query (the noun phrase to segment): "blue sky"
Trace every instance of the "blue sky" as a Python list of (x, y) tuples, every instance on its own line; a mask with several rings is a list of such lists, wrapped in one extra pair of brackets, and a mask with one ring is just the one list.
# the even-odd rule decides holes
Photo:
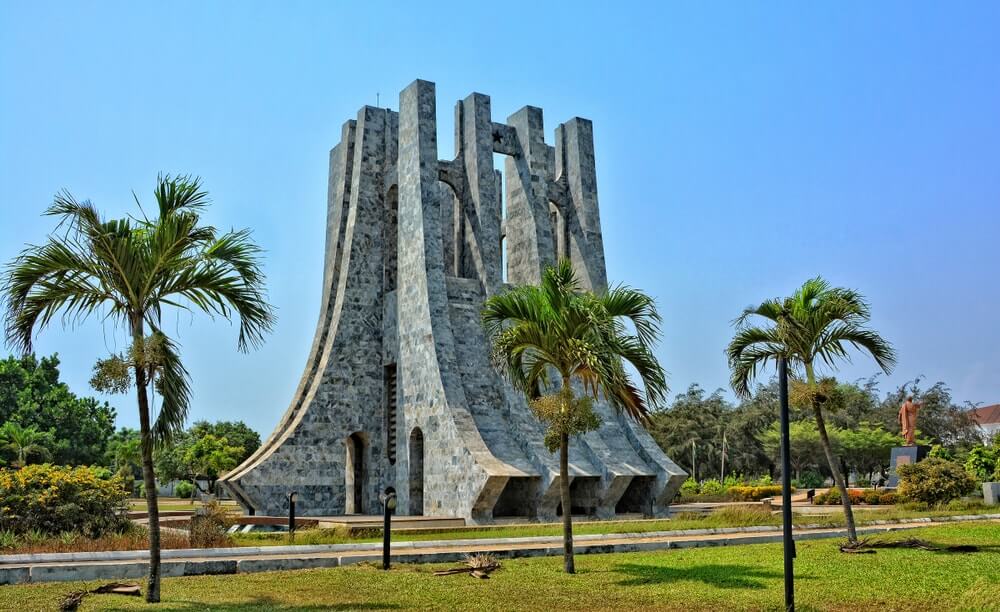
[[(897, 346), (901, 360), (883, 389), (918, 376), (948, 382), (959, 400), (1000, 403), (1000, 328), (997, 324), (1000, 214), (1000, 3), (660, 3), (384, 3), (372, 2), (0, 3), (0, 260), (9, 261), (27, 241), (40, 242), (54, 222), (39, 215), (63, 187), (117, 216), (129, 211), (133, 189), (148, 202), (157, 172), (201, 175), (215, 200), (207, 219), (222, 227), (250, 227), (268, 253), (266, 268), (280, 322), (262, 350), (238, 355), (235, 327), (203, 317), (175, 316), (167, 327), (178, 335), (194, 384), (192, 419), (243, 419), (266, 435), (286, 408), (305, 363), (319, 307), (328, 150), (339, 140), (340, 126), (366, 103), (398, 107), (398, 92), (416, 77), (437, 82), (441, 158), (451, 158), (453, 102), (473, 91), (490, 94), (497, 122), (526, 104), (544, 108), (547, 132), (574, 115), (594, 120), (600, 199), (609, 277), (655, 294), (665, 319), (661, 357), (676, 393), (696, 381), (708, 390), (728, 384), (723, 350), (731, 335), (731, 320), (749, 303), (784, 294), (814, 274), (865, 293), (873, 303), (873, 325)], [(123, 337), (93, 322), (75, 330), (47, 329), (37, 340), (39, 353), (59, 352), (65, 380), (84, 394), (94, 359), (124, 346)], [(839, 372), (844, 379), (867, 377), (877, 368), (860, 355)], [(132, 398), (113, 397), (121, 426), (137, 423)]]

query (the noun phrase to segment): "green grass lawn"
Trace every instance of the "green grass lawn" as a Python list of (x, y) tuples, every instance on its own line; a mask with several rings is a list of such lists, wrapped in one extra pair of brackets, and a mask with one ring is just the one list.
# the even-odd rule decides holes
[[(781, 515), (772, 513), (759, 506), (748, 507), (732, 506), (720, 509), (708, 515), (682, 513), (669, 520), (579, 522), (574, 524), (574, 533), (578, 535), (616, 533), (632, 533), (761, 525), (780, 526)], [(487, 526), (471, 529), (448, 529), (400, 532), (393, 536), (397, 541), (447, 540), (481, 538), (506, 538), (562, 535), (562, 526), (558, 523), (512, 526)], [(352, 534), (340, 529), (310, 529), (298, 531), (294, 543), (307, 545), (352, 543), (381, 541), (380, 529), (365, 530)], [(863, 525), (875, 520), (883, 520), (975, 514), (987, 512), (985, 508), (974, 507), (957, 509), (913, 510), (895, 508), (875, 513), (855, 512), (857, 525)], [(233, 545), (241, 546), (289, 545), (288, 533), (251, 533), (233, 535)], [(844, 518), (838, 507), (829, 515), (794, 515), (793, 522), (797, 526), (812, 525), (835, 527), (844, 526)]]
[[(783, 597), (781, 545), (763, 544), (748, 546), (673, 550), (660, 552), (577, 556), (578, 575), (570, 576), (561, 573), (561, 559), (555, 557), (503, 561), (503, 567), (488, 581), (461, 575), (434, 578), (430, 573), (442, 565), (397, 566), (387, 573), (370, 566), (351, 566), (337, 569), (165, 579), (158, 611), (229, 610), (388, 610), (392, 609), (527, 610), (659, 610), (780, 609)], [(907, 549), (883, 549), (871, 555), (849, 555), (837, 551), (838, 539), (799, 542), (796, 566), (796, 599), (799, 610), (1000, 610), (1000, 523), (980, 522), (909, 530), (881, 538), (919, 537), (938, 544), (976, 544), (984, 548), (979, 553), (949, 553)], [(53, 610), (64, 593), (98, 583), (63, 583), (0, 587), (0, 610)], [(101, 595), (88, 597), (81, 610), (118, 610), (151, 609), (134, 598)]]
[[(200, 502), (188, 499), (161, 497), (158, 501), (158, 507), (160, 511), (171, 510), (181, 510), (192, 511), (201, 506)], [(144, 499), (134, 498), (129, 500), (129, 510), (136, 511), (145, 511), (148, 505)], [(238, 508), (235, 502), (224, 501), (221, 503), (237, 512)]]

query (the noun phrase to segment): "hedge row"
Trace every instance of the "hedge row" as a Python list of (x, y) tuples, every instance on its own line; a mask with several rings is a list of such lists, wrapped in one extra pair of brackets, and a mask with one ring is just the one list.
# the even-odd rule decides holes
[[(745, 486), (734, 486), (727, 488), (726, 493), (736, 501), (759, 501), (765, 498), (779, 496), (783, 493), (781, 485), (765, 485), (757, 486), (747, 485)], [(793, 487), (792, 491), (796, 490)]]
[[(862, 490), (848, 489), (851, 504), (886, 505), (891, 505), (902, 501), (897, 493), (893, 492), (880, 491), (872, 489)], [(820, 505), (838, 505), (842, 503), (842, 498), (840, 492), (834, 488), (827, 492), (816, 495), (814, 499), (814, 503)]]

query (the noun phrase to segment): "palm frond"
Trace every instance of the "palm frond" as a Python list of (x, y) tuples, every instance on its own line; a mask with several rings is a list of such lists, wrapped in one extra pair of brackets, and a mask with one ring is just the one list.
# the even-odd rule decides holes
[[(849, 359), (848, 346), (869, 352), (883, 371), (889, 372), (895, 362), (895, 353), (890, 344), (874, 331), (864, 327), (870, 316), (870, 306), (860, 293), (851, 289), (832, 287), (819, 276), (808, 280), (789, 297), (783, 300), (767, 300), (758, 307), (747, 308), (735, 322), (737, 332), (726, 351), (731, 371), (731, 383), (737, 394), (748, 397), (753, 377), (771, 360), (783, 356), (789, 359), (789, 367), (803, 366), (807, 368), (818, 359), (833, 369), (838, 359)], [(749, 323), (754, 316), (759, 316), (772, 324), (766, 327), (751, 327)]]
[(159, 330), (154, 330), (152, 337), (157, 346), (158, 362), (155, 366), (154, 386), (162, 399), (160, 410), (152, 427), (152, 432), (155, 444), (161, 446), (168, 444), (174, 435), (182, 430), (189, 410), (190, 396), (189, 376), (180, 359), (177, 345)]
[(645, 345), (649, 346), (659, 337), (661, 318), (656, 308), (655, 301), (648, 295), (623, 285), (619, 285), (613, 288), (603, 295), (601, 301), (609, 316), (613, 318), (624, 317), (630, 320), (634, 326), (639, 340)]
[(174, 177), (167, 175), (158, 175), (157, 186), (154, 193), (159, 209), (159, 218), (164, 219), (175, 213), (185, 210), (195, 210), (205, 207), (209, 202), (208, 193), (202, 187), (200, 178), (187, 175), (181, 175)]

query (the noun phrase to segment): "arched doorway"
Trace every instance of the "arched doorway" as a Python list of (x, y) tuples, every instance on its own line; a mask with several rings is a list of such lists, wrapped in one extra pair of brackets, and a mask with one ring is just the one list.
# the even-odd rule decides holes
[(410, 434), (409, 443), (409, 514), (415, 516), (423, 516), (423, 488), (424, 466), (424, 443), (421, 428), (414, 428)]
[(345, 514), (364, 514), (364, 503), (365, 463), (364, 459), (365, 451), (365, 441), (363, 435), (359, 432), (355, 432), (346, 439), (345, 484)]

